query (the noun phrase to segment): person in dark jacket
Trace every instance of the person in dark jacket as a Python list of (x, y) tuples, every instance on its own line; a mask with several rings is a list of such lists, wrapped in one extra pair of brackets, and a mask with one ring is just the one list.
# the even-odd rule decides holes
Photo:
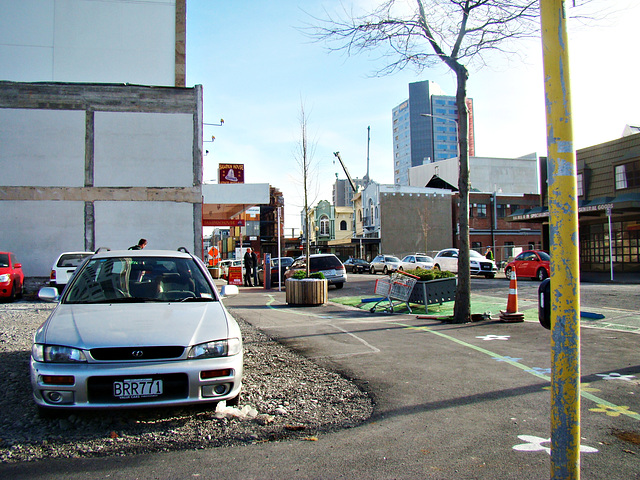
[(251, 252), (252, 266), (252, 273), (253, 281), (254, 285), (258, 286), (258, 277), (257, 273), (258, 263), (258, 259), (257, 255), (254, 250)]
[(245, 270), (244, 281), (244, 286), (249, 286), (249, 287), (253, 286), (252, 283), (252, 268), (253, 262), (251, 252), (252, 252), (251, 248), (248, 248), (244, 256), (244, 266)]
[(129, 250), (140, 250), (145, 248), (147, 244), (147, 240), (143, 238), (141, 238), (138, 243), (139, 244), (129, 247)]

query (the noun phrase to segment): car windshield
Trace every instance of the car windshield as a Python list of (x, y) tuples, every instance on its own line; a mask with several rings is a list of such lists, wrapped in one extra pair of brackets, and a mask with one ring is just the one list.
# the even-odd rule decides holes
[(62, 303), (82, 304), (105, 303), (135, 303), (151, 301), (156, 302), (183, 301), (211, 301), (217, 299), (211, 287), (193, 259), (189, 258), (155, 257), (112, 257), (91, 259), (77, 275), (63, 298)]
[(393, 262), (398, 263), (402, 262), (397, 257), (393, 256), (386, 256), (384, 259), (384, 261), (389, 262)]
[(92, 255), (91, 253), (79, 253), (77, 254), (63, 254), (60, 258), (57, 264), (58, 267), (78, 267), (86, 257)]
[(310, 261), (312, 269), (317, 270), (329, 270), (338, 269), (342, 267), (341, 263), (336, 256), (323, 256), (321, 257), (311, 257)]
[(416, 261), (419, 262), (433, 262), (433, 258), (432, 258), (428, 256), (416, 256)]
[(0, 254), (0, 267), (9, 267), (9, 258), (8, 254)]
[(483, 255), (474, 250), (470, 250), (470, 257), (481, 258), (486, 258)]
[(272, 266), (277, 268), (279, 263), (281, 262), (282, 267), (287, 267), (293, 264), (293, 258), (285, 258), (279, 259), (281, 258), (276, 258), (272, 260), (274, 261)]

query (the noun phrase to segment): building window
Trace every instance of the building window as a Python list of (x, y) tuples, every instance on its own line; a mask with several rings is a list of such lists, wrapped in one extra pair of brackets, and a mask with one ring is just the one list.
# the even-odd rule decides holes
[(577, 194), (578, 196), (582, 196), (584, 195), (583, 184), (583, 174), (581, 173), (580, 172), (577, 176)]
[(515, 204), (511, 204), (510, 209), (510, 213), (512, 214), (519, 209), (519, 205)]
[(506, 214), (508, 205), (504, 204), (497, 204), (496, 207), (497, 216), (498, 218), (502, 218), (506, 217)]
[(346, 231), (347, 229), (347, 222), (344, 220), (343, 219), (340, 223), (340, 230), (342, 231)]
[(330, 235), (330, 222), (328, 217), (323, 215), (320, 219), (320, 234), (323, 235)]
[(486, 218), (487, 216), (487, 205), (485, 204), (478, 204), (477, 207), (477, 217), (480, 218)]
[(617, 190), (636, 187), (640, 186), (640, 161), (635, 161), (624, 164), (615, 166), (615, 185)]

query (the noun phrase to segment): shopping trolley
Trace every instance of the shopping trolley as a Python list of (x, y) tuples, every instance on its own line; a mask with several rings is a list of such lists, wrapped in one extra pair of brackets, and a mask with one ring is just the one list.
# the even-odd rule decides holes
[[(419, 277), (401, 271), (397, 271), (388, 276), (382, 277), (376, 281), (374, 294), (384, 296), (369, 310), (374, 313), (378, 305), (382, 302), (387, 301), (389, 305), (384, 310), (393, 313), (394, 306), (398, 306), (404, 303), (411, 314), (412, 311), (408, 301), (414, 286), (419, 278)], [(394, 305), (394, 301), (400, 302)]]

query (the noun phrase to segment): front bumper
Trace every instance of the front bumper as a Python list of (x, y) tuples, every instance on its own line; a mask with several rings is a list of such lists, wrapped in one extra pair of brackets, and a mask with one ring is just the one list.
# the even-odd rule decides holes
[[(207, 359), (142, 362), (87, 363), (69, 364), (36, 362), (31, 358), (31, 380), (34, 401), (38, 406), (61, 408), (132, 408), (183, 405), (207, 402), (216, 402), (235, 398), (240, 392), (242, 386), (243, 364), (243, 353), (234, 356)], [(113, 382), (128, 379), (143, 379), (163, 379), (168, 388), (162, 396), (120, 399), (113, 394)], [(73, 383), (69, 385), (62, 384), (56, 380), (45, 382), (44, 376), (73, 378)], [(200, 374), (204, 372), (221, 372), (210, 378), (203, 379)]]

